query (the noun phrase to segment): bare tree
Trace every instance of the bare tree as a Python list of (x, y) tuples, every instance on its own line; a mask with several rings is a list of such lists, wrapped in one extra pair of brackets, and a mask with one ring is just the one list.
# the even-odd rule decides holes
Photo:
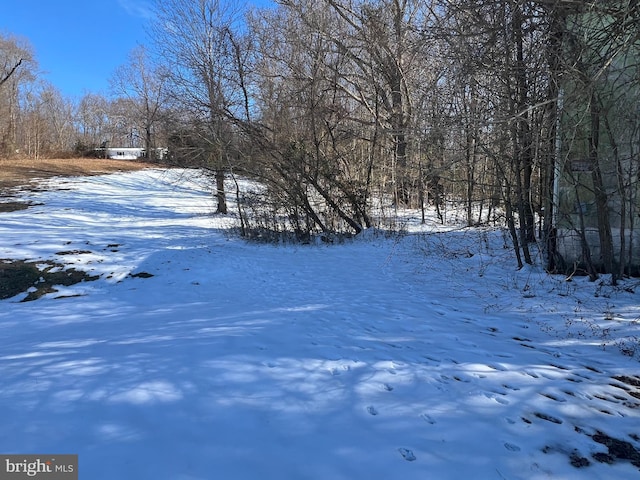
[(33, 55), (30, 46), (23, 41), (11, 36), (0, 34), (0, 88), (15, 74), (24, 62), (28, 63), (33, 61)]
[(101, 94), (86, 93), (80, 100), (77, 106), (75, 118), (78, 130), (76, 144), (76, 148), (80, 153), (89, 151), (99, 147), (108, 140), (108, 136), (107, 132), (109, 117), (109, 101)]
[(19, 146), (17, 142), (17, 127), (19, 108), (19, 96), (23, 88), (33, 80), (34, 76), (33, 72), (36, 67), (31, 46), (25, 41), (9, 35), (0, 34), (0, 155), (6, 155), (14, 152)]
[(634, 245), (635, 218), (637, 211), (639, 128), (640, 122), (637, 107), (639, 93), (637, 84), (640, 49), (640, 36), (637, 25), (640, 14), (640, 7), (637, 2), (620, 0), (608, 2), (591, 2), (585, 5), (574, 5), (564, 11), (562, 17), (564, 29), (562, 62), (560, 72), (563, 97), (559, 167), (558, 197), (560, 201), (557, 224), (563, 230), (564, 254), (577, 257), (565, 246), (571, 230), (577, 234), (581, 247), (577, 262), (586, 267), (592, 278), (596, 278), (597, 269), (611, 274), (613, 284), (623, 273), (629, 273), (640, 258)]
[(312, 4), (287, 4), (274, 12), (262, 12), (253, 18), (252, 29), (256, 51), (252, 77), (255, 95), (251, 103), (257, 107), (258, 115), (246, 131), (249, 138), (253, 138), (267, 154), (258, 174), (268, 183), (275, 213), (282, 210), (281, 218), (285, 218), (298, 237), (305, 238), (318, 231), (327, 233), (345, 231), (358, 232), (372, 224), (368, 213), (375, 145), (370, 136), (378, 129), (359, 101), (354, 98), (344, 77), (352, 71), (352, 53), (338, 47), (335, 40), (347, 26), (335, 12)]
[(234, 70), (236, 51), (235, 53), (233, 40), (241, 18), (241, 11), (232, 3), (219, 0), (160, 0), (157, 5), (157, 20), (152, 32), (159, 53), (166, 61), (174, 99), (181, 104), (195, 123), (207, 127), (194, 129), (202, 135), (202, 142), (197, 142), (201, 148), (188, 150), (192, 162), (198, 160), (202, 166), (214, 172), (216, 179), (216, 192), (219, 213), (227, 213), (227, 207), (224, 180), (230, 162), (228, 128), (224, 125), (226, 115), (236, 98), (235, 90), (237, 86), (230, 78), (230, 70)]
[(76, 128), (73, 121), (75, 107), (71, 101), (66, 98), (52, 85), (46, 82), (38, 82), (33, 84), (33, 88), (23, 92), (17, 138), (25, 153), (32, 158), (66, 155), (73, 150), (74, 142), (76, 138)]
[[(535, 220), (537, 212), (542, 212), (537, 179), (533, 176), (536, 169), (548, 169), (553, 148), (549, 126), (554, 112), (547, 107), (555, 101), (550, 95), (550, 78), (548, 60), (549, 19), (543, 6), (536, 1), (512, 0), (485, 2), (478, 0), (444, 1), (444, 14), (441, 18), (440, 35), (446, 39), (454, 61), (452, 65), (454, 75), (446, 81), (456, 81), (463, 111), (464, 151), (466, 179), (461, 179), (466, 186), (467, 219), (473, 209), (480, 207), (474, 195), (477, 188), (489, 198), (492, 206), (498, 197), (504, 210), (505, 219), (511, 233), (518, 264), (533, 263), (533, 256), (528, 245), (535, 241)], [(483, 172), (484, 180), (479, 184), (477, 172)]]
[(22, 57), (16, 61), (16, 63), (11, 66), (11, 64), (7, 64), (5, 63), (3, 75), (0, 79), (0, 86), (1, 86), (6, 82), (8, 81), (10, 77), (14, 74), (20, 65), (21, 65), (23, 61)]
[(154, 135), (155, 129), (161, 117), (162, 109), (168, 101), (168, 76), (164, 67), (152, 64), (145, 46), (138, 46), (130, 53), (127, 63), (117, 68), (111, 79), (111, 88), (114, 94), (128, 100), (127, 104), (131, 106), (131, 114), (133, 122), (137, 123), (143, 134), (145, 153), (146, 159), (153, 159), (156, 145)]

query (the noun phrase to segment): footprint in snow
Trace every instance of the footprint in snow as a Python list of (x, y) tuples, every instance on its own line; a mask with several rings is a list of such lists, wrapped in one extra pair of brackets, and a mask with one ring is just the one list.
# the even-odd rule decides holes
[(515, 452), (521, 451), (521, 448), (518, 446), (517, 445), (506, 442), (505, 441), (504, 446), (505, 448), (510, 451)]
[(531, 342), (531, 339), (525, 337), (513, 336), (512, 339), (519, 342)]
[(494, 370), (501, 371), (507, 371), (507, 368), (502, 365), (498, 364), (489, 364), (486, 366)]
[(589, 366), (585, 366), (585, 368), (593, 372), (597, 373), (601, 373), (603, 372), (594, 367)]
[(562, 420), (550, 415), (540, 412), (534, 412), (534, 415), (539, 418), (546, 421), (557, 424), (562, 424), (563, 422)]
[(416, 457), (413, 452), (409, 449), (403, 448), (399, 448), (398, 450), (399, 452), (405, 460), (411, 462), (416, 460)]
[(429, 415), (425, 413), (424, 413), (419, 416), (423, 419), (423, 420), (432, 425), (436, 423), (436, 421)]
[(500, 394), (490, 393), (484, 393), (485, 397), (486, 397), (502, 405), (507, 405), (511, 402), (501, 397)]
[(504, 353), (497, 353), (499, 354), (494, 354), (495, 357), (504, 358), (513, 358), (513, 356), (512, 354)]
[(540, 395), (544, 397), (557, 402), (562, 403), (566, 402), (566, 399), (554, 394), (546, 392), (539, 392)]
[(430, 356), (423, 355), (422, 358), (426, 359), (428, 361), (433, 362), (437, 364), (439, 364), (442, 362), (438, 359)]

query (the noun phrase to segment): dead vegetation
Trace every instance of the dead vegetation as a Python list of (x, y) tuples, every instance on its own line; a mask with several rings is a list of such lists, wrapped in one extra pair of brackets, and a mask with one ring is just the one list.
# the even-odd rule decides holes
[(71, 158), (67, 159), (0, 159), (0, 197), (10, 196), (11, 192), (18, 187), (28, 188), (33, 185), (35, 181), (56, 176), (71, 176), (96, 175), (121, 171), (128, 171), (157, 166), (149, 163), (132, 161), (90, 158)]
[[(15, 199), (16, 192), (40, 189), (37, 181), (57, 176), (84, 176), (136, 170), (156, 166), (149, 163), (130, 161), (88, 158), (73, 158), (69, 159), (0, 159), (0, 213), (27, 209), (35, 204)], [(69, 286), (85, 281), (91, 281), (100, 278), (48, 260), (32, 261), (9, 259), (0, 259), (0, 300), (10, 298), (26, 292), (26, 296), (21, 301), (35, 300), (46, 294), (57, 292), (56, 286)], [(58, 252), (59, 255), (71, 252)]]

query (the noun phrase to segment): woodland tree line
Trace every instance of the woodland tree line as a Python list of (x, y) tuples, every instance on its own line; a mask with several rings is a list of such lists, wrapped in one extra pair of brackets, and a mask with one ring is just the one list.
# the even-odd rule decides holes
[[(72, 152), (83, 153), (103, 144), (169, 147), (173, 163), (206, 168), (215, 180), (219, 212), (226, 212), (226, 195), (238, 196), (242, 233), (246, 235), (291, 234), (304, 241), (314, 235), (354, 234), (383, 222), (393, 222), (398, 208), (435, 209), (441, 220), (461, 211), (468, 225), (493, 223), (507, 226), (518, 264), (533, 263), (531, 243), (539, 241), (544, 252), (553, 227), (553, 188), (559, 177), (558, 158), (571, 152), (558, 142), (561, 136), (577, 140), (586, 123), (585, 156), (598, 163), (598, 140), (608, 128), (611, 144), (623, 137), (625, 162), (637, 171), (640, 124), (639, 91), (640, 4), (635, 0), (281, 0), (264, 9), (248, 9), (223, 0), (155, 0), (156, 21), (149, 27), (149, 45), (133, 50), (128, 61), (112, 75), (112, 97), (88, 94), (77, 102), (63, 98), (54, 87), (37, 81), (30, 46), (8, 35), (0, 37), (0, 155), (44, 156)], [(597, 183), (597, 168), (592, 186), (598, 202), (607, 202), (607, 189)], [(261, 188), (248, 191), (240, 187), (239, 178), (259, 179)], [(573, 124), (561, 126), (561, 110), (572, 104)], [(637, 175), (626, 175), (622, 191), (634, 192)], [(235, 180), (236, 190), (224, 191), (224, 178)], [(620, 202), (628, 209), (635, 200), (630, 196)], [(615, 126), (608, 120), (615, 111)], [(604, 265), (610, 271), (620, 266)]]

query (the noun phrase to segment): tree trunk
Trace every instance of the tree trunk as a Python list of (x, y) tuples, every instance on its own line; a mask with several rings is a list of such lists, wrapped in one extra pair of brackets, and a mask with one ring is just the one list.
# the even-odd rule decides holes
[(215, 172), (216, 184), (216, 188), (217, 208), (216, 213), (223, 214), (227, 214), (228, 212), (224, 182), (225, 178), (225, 173), (223, 169), (217, 169)]
[(518, 187), (520, 227), (526, 263), (532, 263), (528, 250), (527, 244), (535, 241), (535, 225), (531, 200), (531, 179), (533, 164), (533, 148), (530, 127), (529, 101), (526, 65), (524, 59), (523, 18), (521, 6), (517, 6), (513, 18), (513, 26), (516, 43), (516, 64), (515, 68), (516, 82), (516, 124), (517, 133), (516, 144), (516, 151), (521, 169), (517, 174), (520, 179)]
[(593, 93), (591, 97), (590, 107), (591, 125), (589, 140), (589, 148), (590, 160), (592, 164), (592, 178), (593, 182), (597, 215), (598, 230), (600, 240), (601, 258), (605, 272), (612, 274), (612, 284), (617, 284), (617, 270), (615, 267), (613, 240), (609, 215), (608, 198), (599, 162), (600, 110), (600, 103), (597, 94)]

